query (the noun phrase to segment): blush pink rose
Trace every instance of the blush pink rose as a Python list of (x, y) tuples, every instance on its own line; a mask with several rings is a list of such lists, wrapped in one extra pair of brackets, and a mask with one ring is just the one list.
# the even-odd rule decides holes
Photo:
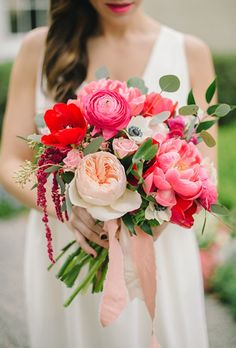
[(71, 149), (73, 150), (69, 151), (66, 157), (63, 161), (66, 166), (66, 170), (69, 170), (74, 171), (83, 157), (83, 152), (75, 149)]
[(171, 99), (162, 97), (160, 94), (153, 92), (146, 96), (146, 101), (145, 99), (144, 107), (141, 113), (142, 115), (147, 117), (150, 116), (156, 115), (165, 111), (169, 111), (170, 113), (170, 118), (174, 115), (177, 104), (178, 103), (174, 104), (173, 103)]
[(128, 139), (122, 137), (120, 138), (116, 138), (114, 139), (112, 144), (114, 152), (117, 157), (121, 159), (128, 155), (132, 154), (137, 151), (139, 147), (138, 146), (135, 142), (134, 140)]
[(201, 157), (199, 151), (193, 143), (188, 143), (184, 140), (176, 138), (171, 138), (161, 143), (156, 159), (156, 161), (152, 167), (148, 169), (144, 176), (145, 179), (144, 188), (147, 194), (155, 193), (155, 199), (161, 206), (172, 207), (176, 205), (176, 196), (179, 196), (183, 200), (188, 200), (192, 201), (196, 199), (201, 195), (202, 189), (202, 181), (200, 175), (200, 171)]
[(122, 82), (117, 80), (105, 79), (99, 79), (101, 80), (91, 82), (85, 85), (82, 89), (78, 91), (77, 96), (77, 100), (69, 101), (79, 105), (82, 109), (85, 101), (89, 95), (94, 93), (100, 90), (107, 90), (112, 91), (118, 93), (124, 97), (128, 103), (130, 107), (132, 116), (140, 114), (142, 110), (144, 105), (145, 97), (138, 88), (128, 87), (126, 82)]
[(79, 163), (75, 172), (75, 176), (69, 186), (69, 194), (72, 204), (85, 208), (93, 217), (102, 221), (106, 221), (118, 218), (126, 214), (127, 212), (135, 210), (139, 208), (142, 202), (140, 194), (126, 188), (127, 184), (126, 176), (124, 168), (118, 159), (112, 153), (100, 151), (92, 154), (86, 155)]
[(88, 96), (85, 102), (84, 112), (86, 119), (90, 125), (95, 126), (91, 134), (92, 136), (98, 133), (102, 133), (105, 140), (108, 140), (117, 134), (119, 130), (124, 129), (128, 124), (131, 118), (131, 112), (130, 107), (128, 103), (123, 96), (116, 92), (111, 91), (107, 90), (100, 90)]

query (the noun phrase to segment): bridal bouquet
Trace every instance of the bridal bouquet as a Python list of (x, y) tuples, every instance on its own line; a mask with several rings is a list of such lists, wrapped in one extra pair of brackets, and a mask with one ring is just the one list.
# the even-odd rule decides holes
[[(196, 145), (203, 140), (208, 146), (215, 146), (215, 141), (207, 131), (218, 119), (228, 114), (232, 107), (225, 104), (210, 105), (206, 113), (213, 118), (202, 122), (199, 116), (200, 110), (191, 91), (188, 98), (188, 105), (178, 108), (178, 101), (164, 97), (164, 92), (176, 92), (180, 86), (180, 80), (172, 74), (161, 78), (159, 82), (160, 92), (149, 93), (142, 79), (134, 77), (126, 82), (113, 81), (106, 77), (87, 84), (78, 91), (77, 98), (66, 103), (57, 103), (43, 115), (38, 115), (37, 120), (42, 136), (37, 135), (29, 136), (28, 141), (30, 146), (36, 149), (35, 163), (26, 163), (32, 173), (36, 173), (36, 184), (38, 195), (37, 205), (44, 211), (42, 220), (45, 225), (48, 251), (49, 257), (52, 263), (49, 269), (74, 245), (73, 249), (58, 272), (58, 278), (69, 287), (75, 287), (65, 306), (68, 306), (78, 293), (90, 289), (94, 293), (103, 291), (100, 312), (100, 318), (103, 325), (108, 325), (117, 317), (126, 304), (128, 293), (130, 298), (137, 296), (137, 286), (153, 320), (155, 311), (156, 273), (153, 235), (159, 226), (167, 222), (190, 228), (194, 222), (194, 216), (203, 210), (218, 214), (224, 213), (224, 208), (217, 203), (217, 192), (214, 171), (201, 156)], [(47, 211), (46, 184), (49, 184), (58, 219), (62, 222), (68, 220), (73, 206), (78, 206), (86, 209), (103, 229), (109, 240), (109, 251), (91, 242), (97, 253), (96, 259), (86, 253), (73, 241), (63, 249), (60, 255), (55, 259), (53, 253), (51, 233)], [(206, 100), (210, 104), (216, 89), (215, 80), (209, 87), (206, 93)], [(18, 179), (22, 181), (27, 177), (25, 167)], [(80, 272), (86, 266), (86, 276), (80, 281)]]

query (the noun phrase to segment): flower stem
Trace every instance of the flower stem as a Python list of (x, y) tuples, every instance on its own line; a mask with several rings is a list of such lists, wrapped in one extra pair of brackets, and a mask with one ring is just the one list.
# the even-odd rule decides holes
[(87, 275), (79, 285), (74, 291), (64, 304), (65, 307), (68, 307), (73, 300), (82, 289), (87, 287), (88, 284), (92, 281), (98, 270), (106, 258), (108, 253), (107, 249), (103, 249), (100, 255), (99, 254), (99, 258), (97, 257), (95, 262), (89, 271)]
[[(61, 253), (56, 257), (55, 261), (57, 262), (65, 253), (76, 241), (75, 240), (69, 243), (62, 249), (61, 248)], [(48, 272), (55, 264), (56, 263), (52, 263), (48, 266), (47, 270), (48, 268)]]

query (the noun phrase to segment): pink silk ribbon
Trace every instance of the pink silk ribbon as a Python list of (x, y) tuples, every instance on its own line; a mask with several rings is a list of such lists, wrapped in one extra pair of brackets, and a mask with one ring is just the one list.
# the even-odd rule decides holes
[(125, 252), (122, 248), (121, 244), (118, 239), (119, 235), (126, 234), (125, 238), (128, 238), (130, 255), (135, 266), (134, 277), (138, 277), (138, 279), (146, 306), (152, 320), (152, 327), (151, 348), (161, 348), (154, 333), (154, 325), (156, 301), (156, 293), (157, 289), (156, 284), (156, 263), (153, 237), (144, 232), (137, 226), (135, 230), (137, 234), (131, 237), (129, 231), (123, 223), (116, 219), (117, 220), (111, 220), (104, 223), (104, 230), (108, 232), (109, 240), (109, 262), (107, 274), (104, 284), (103, 294), (100, 306), (100, 321), (103, 326), (107, 326), (116, 320), (126, 305), (128, 296), (127, 286), (125, 281), (124, 266), (124, 262)]

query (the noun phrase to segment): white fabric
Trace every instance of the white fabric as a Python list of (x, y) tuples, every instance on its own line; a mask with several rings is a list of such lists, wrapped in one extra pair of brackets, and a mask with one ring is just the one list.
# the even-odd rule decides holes
[[(41, 221), (41, 214), (35, 211), (31, 211), (27, 232), (25, 259), (25, 275), (30, 339), (32, 348), (149, 348), (151, 324), (143, 302), (137, 299), (133, 300), (122, 314), (115, 324), (105, 329), (101, 328), (98, 318), (100, 295), (79, 295), (68, 309), (63, 309), (63, 302), (71, 292), (55, 278), (54, 272), (47, 272), (48, 261), (47, 257), (44, 227)], [(158, 272), (157, 316), (156, 323), (156, 330), (162, 348), (208, 348), (203, 289), (198, 250), (193, 230), (184, 229), (174, 225), (169, 225), (165, 230), (155, 244)], [(177, 74), (181, 79), (181, 87), (179, 91), (168, 96), (179, 101), (180, 105), (185, 103), (187, 94), (190, 88), (187, 65), (184, 48), (184, 34), (163, 25), (160, 36), (154, 46), (143, 76), (151, 91), (158, 91), (158, 81), (160, 76), (167, 74)], [(54, 233), (53, 242), (56, 255), (60, 248), (72, 239), (72, 233), (58, 221), (51, 219), (51, 226)], [(45, 99), (38, 83), (37, 90), (37, 113), (47, 107), (48, 103)]]

